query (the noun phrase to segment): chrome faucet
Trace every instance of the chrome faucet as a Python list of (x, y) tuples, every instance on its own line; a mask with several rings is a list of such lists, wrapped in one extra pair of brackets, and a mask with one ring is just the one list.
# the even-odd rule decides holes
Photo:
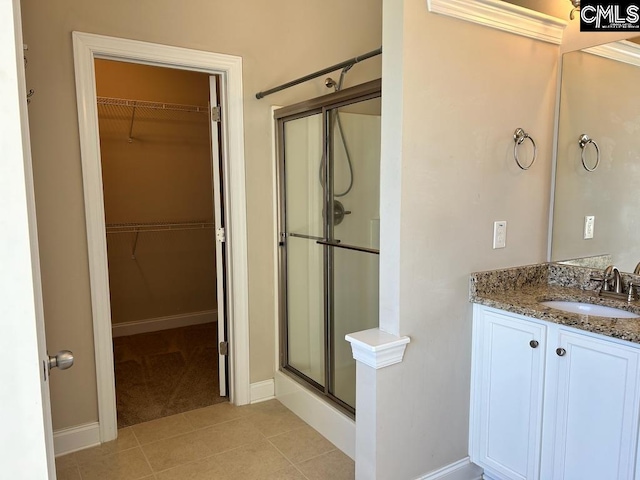
[(605, 268), (604, 273), (602, 280), (602, 284), (601, 291), (610, 291), (611, 287), (609, 282), (612, 278), (613, 274), (614, 269), (618, 270), (612, 265), (610, 265)]
[(627, 293), (625, 293), (622, 276), (618, 268), (612, 265), (608, 265), (604, 271), (602, 277), (596, 276), (593, 272), (590, 277), (590, 280), (602, 282), (598, 294), (599, 296), (603, 296), (617, 298), (624, 298), (629, 302), (635, 301), (638, 296), (638, 285), (631, 280), (628, 286)]
[(613, 269), (613, 289), (614, 293), (618, 293), (619, 294), (623, 292), (621, 276), (619, 271), (615, 266)]
[(622, 293), (622, 285), (621, 276), (619, 270), (614, 265), (610, 265), (605, 268), (602, 277), (596, 276), (592, 273), (591, 280), (602, 282), (600, 289), (600, 293), (609, 292)]

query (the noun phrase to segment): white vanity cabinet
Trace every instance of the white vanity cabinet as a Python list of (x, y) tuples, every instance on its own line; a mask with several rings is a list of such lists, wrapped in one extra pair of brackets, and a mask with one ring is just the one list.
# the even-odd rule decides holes
[(640, 406), (638, 372), (640, 349), (558, 327), (548, 342), (551, 352), (547, 369), (546, 387), (548, 391), (543, 427), (545, 444), (551, 447), (542, 451), (542, 478), (554, 479), (634, 479), (638, 430), (638, 413)]
[(596, 480), (634, 479), (640, 408), (640, 348), (605, 337), (475, 304), (474, 308), (471, 400), (470, 451), (471, 461), (485, 468), (485, 479)]

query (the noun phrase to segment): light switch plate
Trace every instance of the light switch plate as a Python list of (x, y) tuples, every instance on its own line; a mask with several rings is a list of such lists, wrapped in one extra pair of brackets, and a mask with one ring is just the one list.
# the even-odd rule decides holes
[(504, 248), (506, 247), (506, 235), (507, 221), (495, 221), (494, 224), (493, 245), (493, 249)]
[(585, 216), (584, 219), (584, 239), (592, 239), (594, 236), (594, 232), (595, 216)]

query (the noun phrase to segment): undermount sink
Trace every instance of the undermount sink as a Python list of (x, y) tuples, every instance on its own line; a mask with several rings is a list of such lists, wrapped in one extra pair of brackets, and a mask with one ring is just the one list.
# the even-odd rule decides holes
[(618, 318), (640, 318), (640, 315), (624, 310), (606, 306), (572, 301), (545, 301), (539, 303), (542, 305), (567, 312), (594, 316)]

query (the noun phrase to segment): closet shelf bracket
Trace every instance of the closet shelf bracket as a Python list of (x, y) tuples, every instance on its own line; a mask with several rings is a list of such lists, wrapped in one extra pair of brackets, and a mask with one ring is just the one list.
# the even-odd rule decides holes
[(134, 239), (132, 249), (132, 253), (131, 258), (135, 260), (136, 258), (136, 253), (137, 245), (138, 241), (139, 231), (136, 230), (134, 235)]
[(133, 142), (133, 129), (136, 111), (136, 104), (134, 103), (132, 111), (131, 121), (130, 124), (128, 142), (131, 143)]

